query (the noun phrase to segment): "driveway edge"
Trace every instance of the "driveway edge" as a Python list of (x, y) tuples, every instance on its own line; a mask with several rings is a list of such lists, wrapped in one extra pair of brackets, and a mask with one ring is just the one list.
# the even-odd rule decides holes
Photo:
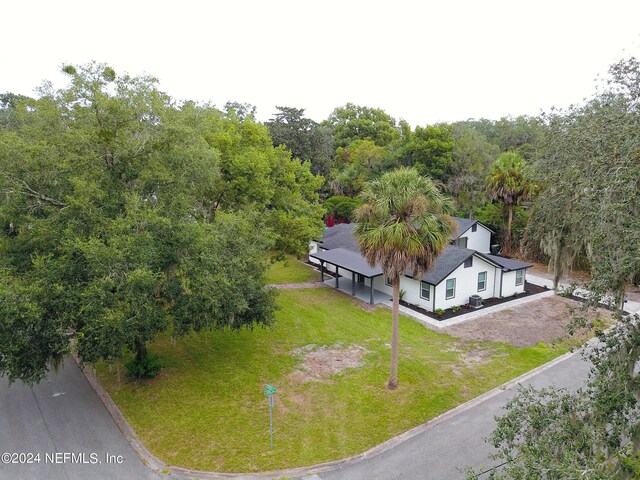
[(268, 472), (254, 473), (223, 473), (193, 470), (167, 465), (150, 452), (142, 442), (111, 397), (98, 380), (93, 369), (87, 366), (82, 368), (78, 358), (74, 353), (73, 358), (80, 368), (88, 382), (94, 390), (135, 452), (149, 468), (163, 474), (170, 474), (176, 477), (191, 480), (199, 479), (204, 480), (220, 480), (224, 479), (243, 480), (265, 480), (304, 476), (334, 470), (342, 467), (383, 453), (396, 447), (406, 441), (476, 406), (550, 368), (574, 356), (578, 352), (568, 352), (495, 388), (395, 437), (388, 440), (360, 454), (334, 461), (326, 462), (311, 466)]

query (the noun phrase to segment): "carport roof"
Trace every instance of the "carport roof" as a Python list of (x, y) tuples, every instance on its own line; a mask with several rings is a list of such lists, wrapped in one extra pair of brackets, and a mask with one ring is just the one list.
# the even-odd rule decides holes
[(382, 269), (378, 266), (371, 268), (365, 259), (360, 254), (344, 248), (336, 248), (311, 254), (309, 256), (331, 264), (362, 275), (366, 277), (375, 277), (383, 274)]

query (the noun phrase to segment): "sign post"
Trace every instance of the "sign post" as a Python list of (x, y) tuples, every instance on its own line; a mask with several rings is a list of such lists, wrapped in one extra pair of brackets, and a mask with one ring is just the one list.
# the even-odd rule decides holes
[(266, 389), (263, 393), (268, 396), (269, 402), (269, 410), (270, 432), (270, 449), (273, 450), (273, 427), (272, 412), (274, 405), (274, 400), (273, 395), (277, 390), (276, 388), (268, 384), (265, 384)]

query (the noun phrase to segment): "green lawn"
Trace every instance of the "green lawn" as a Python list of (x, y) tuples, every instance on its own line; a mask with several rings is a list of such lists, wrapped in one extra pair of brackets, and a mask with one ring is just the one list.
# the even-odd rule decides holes
[(272, 284), (301, 283), (313, 281), (319, 281), (320, 275), (318, 271), (296, 259), (294, 255), (285, 255), (285, 260), (276, 262), (269, 265), (267, 272), (267, 283)]
[[(428, 330), (416, 322), (403, 317), (400, 324), (400, 388), (392, 393), (385, 388), (388, 373), (391, 312), (384, 308), (368, 311), (348, 297), (329, 289), (280, 290), (277, 322), (272, 328), (238, 332), (214, 331), (182, 338), (173, 343), (168, 335), (162, 336), (149, 349), (161, 355), (166, 365), (157, 378), (151, 381), (118, 383), (116, 369), (98, 365), (99, 378), (150, 451), (169, 464), (196, 469), (231, 472), (253, 472), (309, 465), (356, 454), (399, 434), (561, 354), (566, 350), (542, 346), (534, 348), (517, 348), (497, 343), (463, 343), (447, 335)], [(297, 372), (300, 360), (291, 351), (309, 344), (344, 347), (358, 345), (366, 349), (362, 365), (320, 381), (303, 382)], [(268, 403), (263, 393), (265, 382), (278, 388), (274, 418), (275, 444), (273, 452), (269, 450), (268, 426)]]

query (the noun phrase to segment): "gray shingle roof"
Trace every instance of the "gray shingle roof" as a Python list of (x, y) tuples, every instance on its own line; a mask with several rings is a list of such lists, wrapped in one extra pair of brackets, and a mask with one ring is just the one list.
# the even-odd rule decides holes
[(381, 268), (377, 266), (373, 268), (371, 268), (364, 258), (359, 253), (343, 248), (338, 248), (320, 252), (309, 255), (311, 257), (328, 262), (356, 273), (362, 274), (367, 277), (373, 277), (381, 275), (383, 272)]
[(322, 243), (321, 247), (329, 250), (338, 248), (342, 248), (356, 252), (360, 252), (353, 234), (353, 230), (356, 224), (339, 224), (329, 228), (327, 228), (323, 234)]
[(470, 228), (476, 223), (481, 225), (492, 233), (496, 233), (485, 225), (477, 220), (465, 218), (457, 217), (451, 217), (458, 223), (459, 231), (455, 235), (451, 237), (452, 241), (456, 239)]
[[(439, 257), (436, 260), (432, 269), (423, 276), (421, 280), (433, 285), (438, 285), (450, 274), (466, 260), (473, 255), (476, 251), (452, 245), (446, 247)], [(406, 275), (411, 277), (413, 272), (407, 272)]]
[(504, 271), (510, 271), (529, 268), (534, 265), (527, 263), (517, 260), (509, 259), (499, 256), (487, 254), (482, 254), (482, 255), (500, 266)]
[(452, 235), (451, 240), (456, 239), (463, 233), (470, 228), (474, 224), (478, 221), (471, 219), (456, 217), (452, 217), (458, 224), (459, 230)]

